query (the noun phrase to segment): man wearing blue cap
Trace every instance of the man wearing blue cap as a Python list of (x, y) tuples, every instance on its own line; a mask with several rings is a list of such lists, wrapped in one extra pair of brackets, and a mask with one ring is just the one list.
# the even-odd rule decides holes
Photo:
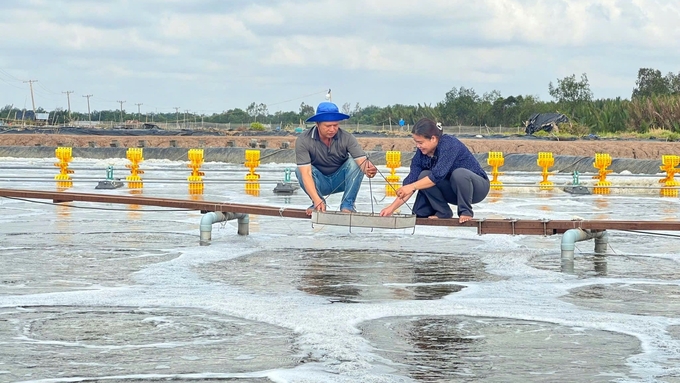
[(348, 115), (339, 112), (338, 108), (333, 102), (323, 102), (318, 105), (315, 115), (307, 119), (306, 122), (315, 122), (316, 126), (299, 135), (295, 144), (296, 160), (297, 164), (296, 175), (301, 187), (312, 201), (312, 206), (307, 209), (307, 214), (311, 216), (313, 210), (326, 211), (325, 196), (343, 191), (340, 211), (348, 213), (355, 212), (354, 205), (364, 174), (371, 179), (376, 175), (377, 169), (368, 159), (366, 154), (352, 134), (339, 128), (339, 121), (349, 119)]

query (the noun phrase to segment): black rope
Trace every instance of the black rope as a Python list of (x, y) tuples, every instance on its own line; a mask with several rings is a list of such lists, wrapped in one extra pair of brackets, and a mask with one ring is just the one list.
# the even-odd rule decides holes
[[(352, 171), (349, 176), (351, 177), (354, 176), (354, 173), (362, 172), (362, 168), (370, 159), (367, 153), (363, 161), (359, 164), (358, 168)], [(372, 214), (375, 214), (373, 204), (374, 197), (372, 187), (372, 180), (373, 179), (369, 178), (369, 190), (371, 202), (371, 210)], [(344, 179), (342, 183), (341, 183), (327, 195), (322, 197), (323, 202), (321, 203), (326, 203), (326, 198), (331, 195), (335, 193), (342, 186), (344, 186), (345, 180)], [(383, 180), (387, 181), (386, 176), (376, 167), (377, 172), (383, 179)], [(406, 201), (403, 203), (413, 212), (413, 207)], [(391, 183), (387, 182), (387, 186), (388, 185), (396, 192), (397, 189)], [(382, 202), (386, 196), (385, 197), (378, 202)], [(315, 209), (319, 206), (315, 205), (314, 207)]]
[[(371, 214), (373, 215), (375, 214), (374, 210), (373, 199), (372, 180), (372, 178), (370, 178), (368, 179), (369, 183), (369, 191), (371, 203)], [(368, 161), (368, 157), (367, 155), (367, 159)], [(377, 167), (376, 168), (377, 170)]]
[(661, 233), (648, 232), (636, 230), (618, 230), (620, 231), (646, 235), (655, 236), (659, 236), (675, 238), (680, 239), (680, 235), (675, 234)]
[[(267, 158), (271, 157), (286, 149), (276, 149), (275, 151), (269, 154), (260, 157), (260, 161)], [(241, 163), (244, 164), (245, 164), (245, 162)]]
[[(331, 195), (337, 192), (338, 190), (341, 186), (345, 186), (346, 181), (345, 180), (349, 177), (344, 177), (346, 178), (327, 195), (326, 196), (322, 196), (323, 203), (326, 204), (326, 198)], [(349, 175), (351, 177), (355, 176), (355, 172), (358, 176), (358, 172), (362, 172), (361, 168), (365, 163), (368, 159), (367, 155), (366, 158), (359, 164), (358, 168), (352, 171)], [(319, 205), (315, 205), (314, 208), (315, 208)], [(317, 190), (318, 192), (318, 187)]]
[[(387, 181), (386, 177), (376, 166), (377, 173), (386, 181)], [(391, 183), (387, 182), (387, 185), (392, 188), (392, 189), (395, 193), (396, 194), (397, 189)], [(406, 201), (404, 203), (412, 212), (413, 210), (413, 209), (411, 205)], [(381, 202), (383, 201), (386, 196), (380, 201)], [(366, 157), (367, 161), (368, 159), (368, 154)], [(372, 194), (371, 197), (373, 198)], [(395, 197), (398, 198), (400, 197)]]

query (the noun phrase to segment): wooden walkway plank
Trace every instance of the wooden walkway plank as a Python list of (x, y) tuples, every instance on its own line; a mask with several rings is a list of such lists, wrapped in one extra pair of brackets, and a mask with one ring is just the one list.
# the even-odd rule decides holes
[[(141, 205), (190, 210), (239, 213), (287, 218), (310, 219), (303, 209), (220, 202), (200, 201), (142, 196), (127, 196), (103, 194), (28, 190), (0, 188), (0, 197), (51, 200), (55, 202), (68, 202), (72, 201), (117, 204)], [(415, 225), (458, 227), (476, 227), (479, 234), (544, 235), (562, 234), (568, 230), (578, 228), (598, 231), (609, 230), (680, 231), (680, 221), (577, 220), (479, 219), (474, 219), (462, 224), (456, 219), (438, 219), (418, 218)]]

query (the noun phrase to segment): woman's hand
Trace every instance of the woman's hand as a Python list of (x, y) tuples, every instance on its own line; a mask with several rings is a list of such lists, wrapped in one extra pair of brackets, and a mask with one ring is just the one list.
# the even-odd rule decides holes
[(395, 209), (391, 206), (391, 205), (381, 210), (380, 215), (381, 216), (391, 216), (394, 212)]
[(415, 192), (416, 190), (414, 185), (412, 184), (401, 186), (396, 192), (397, 197), (405, 201), (409, 199)]

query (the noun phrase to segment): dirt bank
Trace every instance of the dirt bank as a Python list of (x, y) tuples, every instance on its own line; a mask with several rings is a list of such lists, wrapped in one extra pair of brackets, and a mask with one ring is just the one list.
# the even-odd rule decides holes
[[(183, 148), (218, 147), (247, 147), (254, 139), (259, 145), (265, 142), (267, 148), (279, 148), (285, 142), (292, 148), (295, 142), (295, 136), (260, 136), (256, 137), (242, 136), (96, 136), (45, 134), (1, 134), (0, 139), (0, 146), (42, 146), (53, 147), (60, 146), (83, 147), (110, 147), (116, 145), (120, 147), (169, 147), (174, 146)], [(652, 141), (602, 140), (557, 141), (545, 139), (487, 138), (460, 138), (474, 153), (485, 153), (491, 151), (499, 151), (505, 154), (518, 153), (532, 154), (544, 151), (551, 152), (555, 155), (568, 155), (592, 157), (597, 153), (608, 153), (614, 158), (658, 159), (662, 156), (670, 154), (680, 155), (680, 143)], [(378, 137), (357, 137), (364, 150), (396, 150), (404, 152), (413, 152), (414, 146), (412, 138)]]

